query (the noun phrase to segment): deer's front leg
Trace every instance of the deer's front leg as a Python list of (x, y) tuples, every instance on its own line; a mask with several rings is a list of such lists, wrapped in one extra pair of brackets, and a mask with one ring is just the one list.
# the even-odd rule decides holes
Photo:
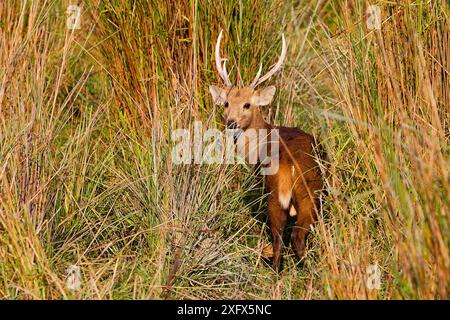
[(282, 242), (283, 232), (286, 224), (287, 218), (287, 214), (282, 208), (277, 198), (270, 193), (268, 200), (268, 213), (270, 222), (270, 226), (272, 235), (273, 257), (273, 267), (275, 271), (278, 271), (280, 260), (282, 246), (283, 240)]

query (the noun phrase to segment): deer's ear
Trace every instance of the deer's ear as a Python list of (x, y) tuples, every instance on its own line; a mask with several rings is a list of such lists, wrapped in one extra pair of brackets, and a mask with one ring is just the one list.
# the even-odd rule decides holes
[(276, 89), (275, 86), (270, 86), (260, 91), (258, 91), (253, 95), (252, 100), (252, 104), (260, 106), (265, 106), (271, 103), (275, 94)]
[(210, 93), (211, 93), (214, 104), (221, 105), (222, 105), (225, 103), (226, 99), (226, 94), (225, 90), (216, 86), (212, 85), (210, 85), (209, 88)]

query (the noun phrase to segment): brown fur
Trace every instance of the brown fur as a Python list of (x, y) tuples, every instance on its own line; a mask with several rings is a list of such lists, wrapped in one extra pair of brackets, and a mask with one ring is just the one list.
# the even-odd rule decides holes
[[(296, 213), (296, 222), (291, 234), (291, 240), (294, 246), (296, 254), (300, 259), (305, 255), (306, 241), (311, 225), (317, 217), (318, 192), (322, 189), (323, 185), (321, 174), (313, 155), (315, 140), (313, 136), (297, 128), (277, 127), (280, 136), (279, 171), (274, 175), (265, 175), (268, 198), (268, 212), (272, 236), (273, 258), (273, 264), (275, 271), (279, 268), (282, 245), (282, 237), (288, 218), (289, 212)], [(210, 90), (216, 103), (227, 105), (224, 112), (225, 121), (235, 121), (244, 132), (249, 129), (273, 129), (274, 127), (264, 121), (259, 106), (268, 104), (272, 100), (275, 90), (273, 86), (259, 91), (249, 87), (240, 89), (235, 87), (222, 89), (212, 86)], [(250, 108), (242, 108), (246, 103), (250, 103)]]
[[(287, 220), (289, 207), (285, 209), (281, 207), (278, 195), (282, 190), (291, 190), (292, 193), (290, 205), (293, 206), (296, 212), (296, 221), (291, 234), (291, 238), (296, 254), (301, 259), (305, 253), (306, 238), (309, 232), (311, 225), (317, 218), (317, 211), (318, 193), (323, 187), (320, 171), (313, 156), (313, 149), (315, 145), (314, 137), (296, 128), (277, 127), (280, 131), (280, 138), (282, 141), (280, 148), (280, 166), (277, 175), (266, 176), (267, 193), (269, 193), (268, 204), (268, 210), (273, 241), (273, 259), (274, 268), (277, 269), (279, 265), (282, 242), (282, 236)], [(294, 166), (294, 175), (292, 175), (292, 166)]]

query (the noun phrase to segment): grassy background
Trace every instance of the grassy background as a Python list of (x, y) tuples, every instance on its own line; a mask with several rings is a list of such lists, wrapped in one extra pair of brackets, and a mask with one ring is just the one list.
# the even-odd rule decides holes
[[(450, 57), (449, 8), (445, 1), (373, 1), (381, 7), (383, 20), (381, 31), (366, 29), (366, 1), (216, 1), (196, 0), (175, 2), (95, 0), (79, 2), (83, 9), (80, 31), (66, 29), (66, 11), (69, 1), (8, 1), (0, 4), (0, 295), (3, 299), (125, 299), (196, 298), (205, 299), (244, 298), (293, 299), (391, 299), (395, 298), (448, 299), (450, 277), (448, 216), (450, 209), (449, 151)], [(205, 126), (221, 128), (221, 109), (213, 106), (207, 88), (210, 83), (220, 83), (214, 67), (213, 48), (220, 29), (224, 29), (223, 54), (230, 58), (231, 79), (252, 80), (261, 60), (267, 70), (280, 51), (280, 33), (284, 31), (288, 44), (288, 57), (283, 72), (272, 80), (279, 92), (272, 106), (264, 111), (274, 124), (298, 126), (319, 136), (329, 155), (329, 175), (326, 182), (329, 192), (320, 218), (309, 237), (309, 251), (300, 264), (289, 247), (284, 248), (284, 269), (277, 275), (261, 257), (262, 246), (269, 241), (262, 188), (251, 167), (207, 165), (176, 166), (171, 163), (171, 129), (191, 126), (194, 120), (201, 120)], [(81, 266), (82, 286), (77, 292), (66, 288), (66, 268), (71, 265)], [(381, 290), (367, 289), (367, 266), (375, 264), (381, 268)]]

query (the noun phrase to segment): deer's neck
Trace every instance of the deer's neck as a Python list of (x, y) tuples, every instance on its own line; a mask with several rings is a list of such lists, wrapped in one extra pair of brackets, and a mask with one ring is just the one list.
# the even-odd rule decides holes
[(237, 146), (238, 153), (245, 158), (247, 162), (254, 164), (260, 163), (261, 159), (260, 158), (261, 155), (265, 155), (265, 157), (270, 154), (271, 156), (271, 147), (268, 143), (268, 137), (271, 136), (271, 132), (274, 127), (265, 121), (261, 114), (255, 114), (249, 127), (239, 138)]
[(272, 125), (271, 125), (265, 121), (261, 113), (259, 112), (255, 112), (255, 113), (253, 116), (251, 124), (250, 123), (250, 128), (257, 130), (261, 129), (265, 129), (269, 130), (273, 128)]

